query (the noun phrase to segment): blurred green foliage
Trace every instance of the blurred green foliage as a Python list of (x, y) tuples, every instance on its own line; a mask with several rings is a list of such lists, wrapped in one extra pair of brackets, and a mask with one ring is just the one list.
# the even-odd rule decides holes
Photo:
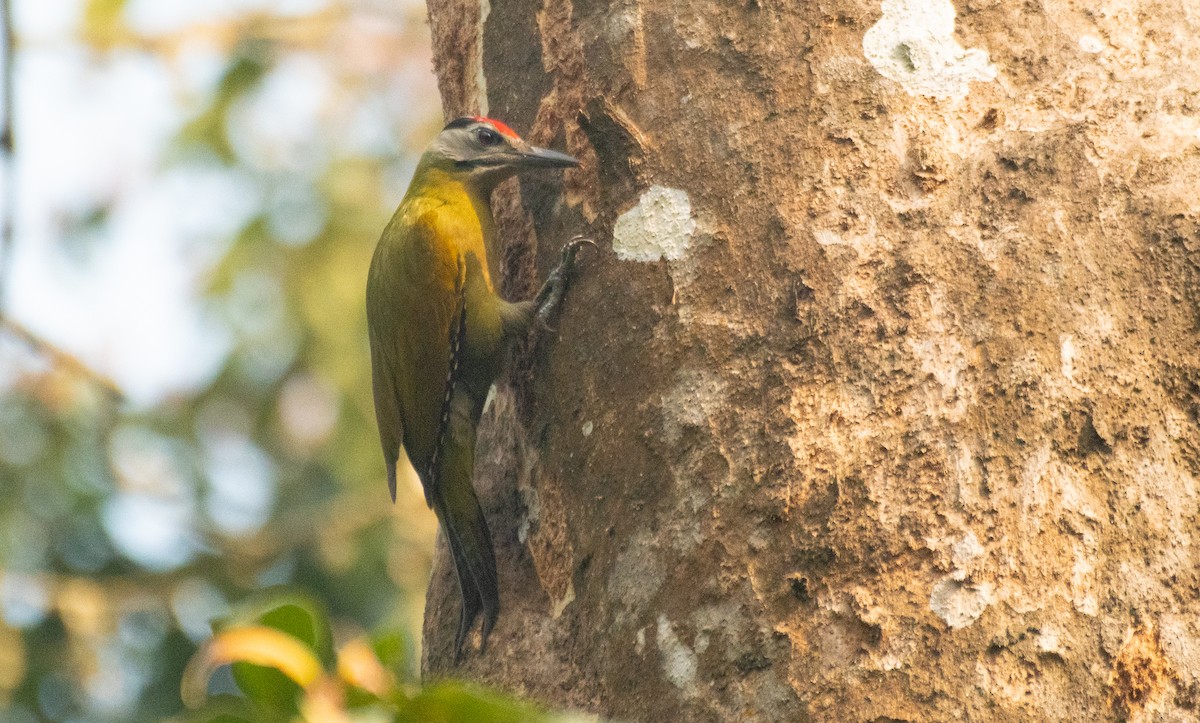
[[(91, 0), (82, 4), (74, 43), (101, 68), (113, 54), (138, 53), (172, 69), (197, 45), (220, 53), (224, 68), (204, 93), (180, 99), (188, 111), (170, 147), (162, 149), (162, 173), (217, 180), (254, 207), (236, 230), (195, 251), (203, 284), (198, 300), (225, 350), (217, 372), (199, 388), (178, 392), (151, 408), (133, 408), (71, 358), (33, 348), (12, 333), (0, 331), (6, 359), (23, 353), (24, 363), (0, 376), (0, 720), (139, 721), (182, 715), (180, 684), (185, 667), (211, 635), (211, 622), (279, 585), (301, 593), (273, 597), (253, 619), (302, 641), (329, 676), (339, 660), (330, 621), (343, 640), (369, 639), (398, 687), (386, 694), (367, 694), (346, 683), (344, 705), (379, 708), (404, 720), (458, 720), (448, 709), (487, 700), (453, 687), (412, 690), (415, 651), (436, 523), (415, 489), (404, 489), (396, 506), (389, 505), (371, 406), (363, 298), (366, 269), (377, 237), (400, 196), (419, 148), (440, 124), (420, 2), (346, 2), (277, 14), (261, 7), (150, 34), (129, 25), (124, 0)], [(246, 691), (257, 710), (294, 710), (307, 692), (276, 671), (241, 663), (206, 680), (211, 710), (227, 706), (234, 721), (248, 701), (223, 695)], [(304, 131), (281, 142), (272, 129), (272, 100), (297, 66), (320, 68), (328, 86)], [(103, 200), (84, 199), (95, 210), (90, 227), (109, 223)], [(237, 214), (218, 205), (202, 211), (217, 219)]]
[[(300, 720), (315, 723), (348, 723), (352, 721), (394, 721), (398, 723), (534, 723), (583, 719), (542, 713), (534, 707), (448, 680), (424, 687), (417, 684), (410, 649), (390, 636), (348, 638), (334, 650), (330, 645), (329, 624), (318, 602), (285, 592), (256, 600), (229, 618), (190, 663), (183, 680), (184, 699), (195, 709), (179, 719), (191, 723), (250, 723)], [(213, 671), (231, 662), (240, 695), (206, 695)]]

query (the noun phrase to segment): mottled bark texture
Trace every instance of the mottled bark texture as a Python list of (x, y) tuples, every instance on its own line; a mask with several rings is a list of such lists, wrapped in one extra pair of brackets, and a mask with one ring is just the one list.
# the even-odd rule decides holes
[(599, 241), (556, 326), (501, 385), (481, 428), (477, 480), (498, 546), (503, 613), (487, 653), (450, 668), (458, 593), (444, 553), (437, 565), (427, 607), (424, 669), (431, 677), (453, 672), (545, 701), (627, 720), (999, 721), (1194, 720), (1200, 712), (1200, 557), (1196, 539), (1200, 464), (1200, 10), (1176, 1), (794, 0), (429, 0), (438, 73), (448, 116), (478, 110), (503, 119), (535, 141), (585, 158), (585, 169), (509, 184), (497, 195), (506, 293), (528, 296), (571, 234), (586, 231)]

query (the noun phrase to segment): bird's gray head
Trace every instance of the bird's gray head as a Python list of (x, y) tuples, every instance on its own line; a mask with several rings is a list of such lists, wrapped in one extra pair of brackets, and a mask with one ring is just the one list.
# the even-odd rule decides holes
[(499, 121), (479, 116), (464, 116), (451, 121), (434, 140), (427, 153), (435, 157), (440, 166), (454, 175), (485, 181), (495, 182), (522, 170), (540, 168), (562, 168), (578, 166), (579, 160), (566, 154), (532, 146), (519, 137), (511, 128)]

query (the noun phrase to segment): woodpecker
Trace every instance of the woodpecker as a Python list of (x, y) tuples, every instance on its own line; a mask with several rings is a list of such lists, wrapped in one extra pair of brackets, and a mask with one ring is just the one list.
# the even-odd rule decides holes
[(455, 663), (461, 661), (463, 644), (482, 613), (481, 653), (500, 613), (495, 557), (490, 534), (472, 484), (476, 430), (489, 388), (500, 373), (509, 342), (525, 334), (535, 319), (545, 322), (560, 303), (574, 270), (577, 251), (593, 242), (578, 236), (563, 246), (560, 262), (534, 299), (514, 303), (503, 300), (494, 289), (491, 273), (498, 252), (489, 197), (499, 182), (524, 170), (575, 167), (580, 163), (570, 155), (529, 145), (505, 124), (489, 118), (468, 115), (449, 122), (422, 155), (409, 188), (378, 242), (369, 270), (366, 297), (375, 409), (391, 498), (395, 502), (397, 465), (402, 448), (419, 475), (427, 504), (435, 511), (451, 550), (463, 604), (455, 644)]

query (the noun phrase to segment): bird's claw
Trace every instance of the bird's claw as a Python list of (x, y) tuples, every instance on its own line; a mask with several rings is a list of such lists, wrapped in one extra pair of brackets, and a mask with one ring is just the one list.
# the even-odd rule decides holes
[(598, 250), (597, 244), (591, 239), (582, 235), (577, 235), (564, 244), (561, 254), (560, 268), (566, 267), (568, 273), (574, 270), (575, 258), (580, 248), (586, 245)]
[(548, 322), (550, 317), (559, 305), (575, 271), (576, 257), (580, 249), (585, 246), (598, 248), (596, 243), (591, 239), (578, 234), (563, 245), (559, 265), (553, 270), (536, 298), (537, 306), (536, 318), (540, 326), (553, 331)]

